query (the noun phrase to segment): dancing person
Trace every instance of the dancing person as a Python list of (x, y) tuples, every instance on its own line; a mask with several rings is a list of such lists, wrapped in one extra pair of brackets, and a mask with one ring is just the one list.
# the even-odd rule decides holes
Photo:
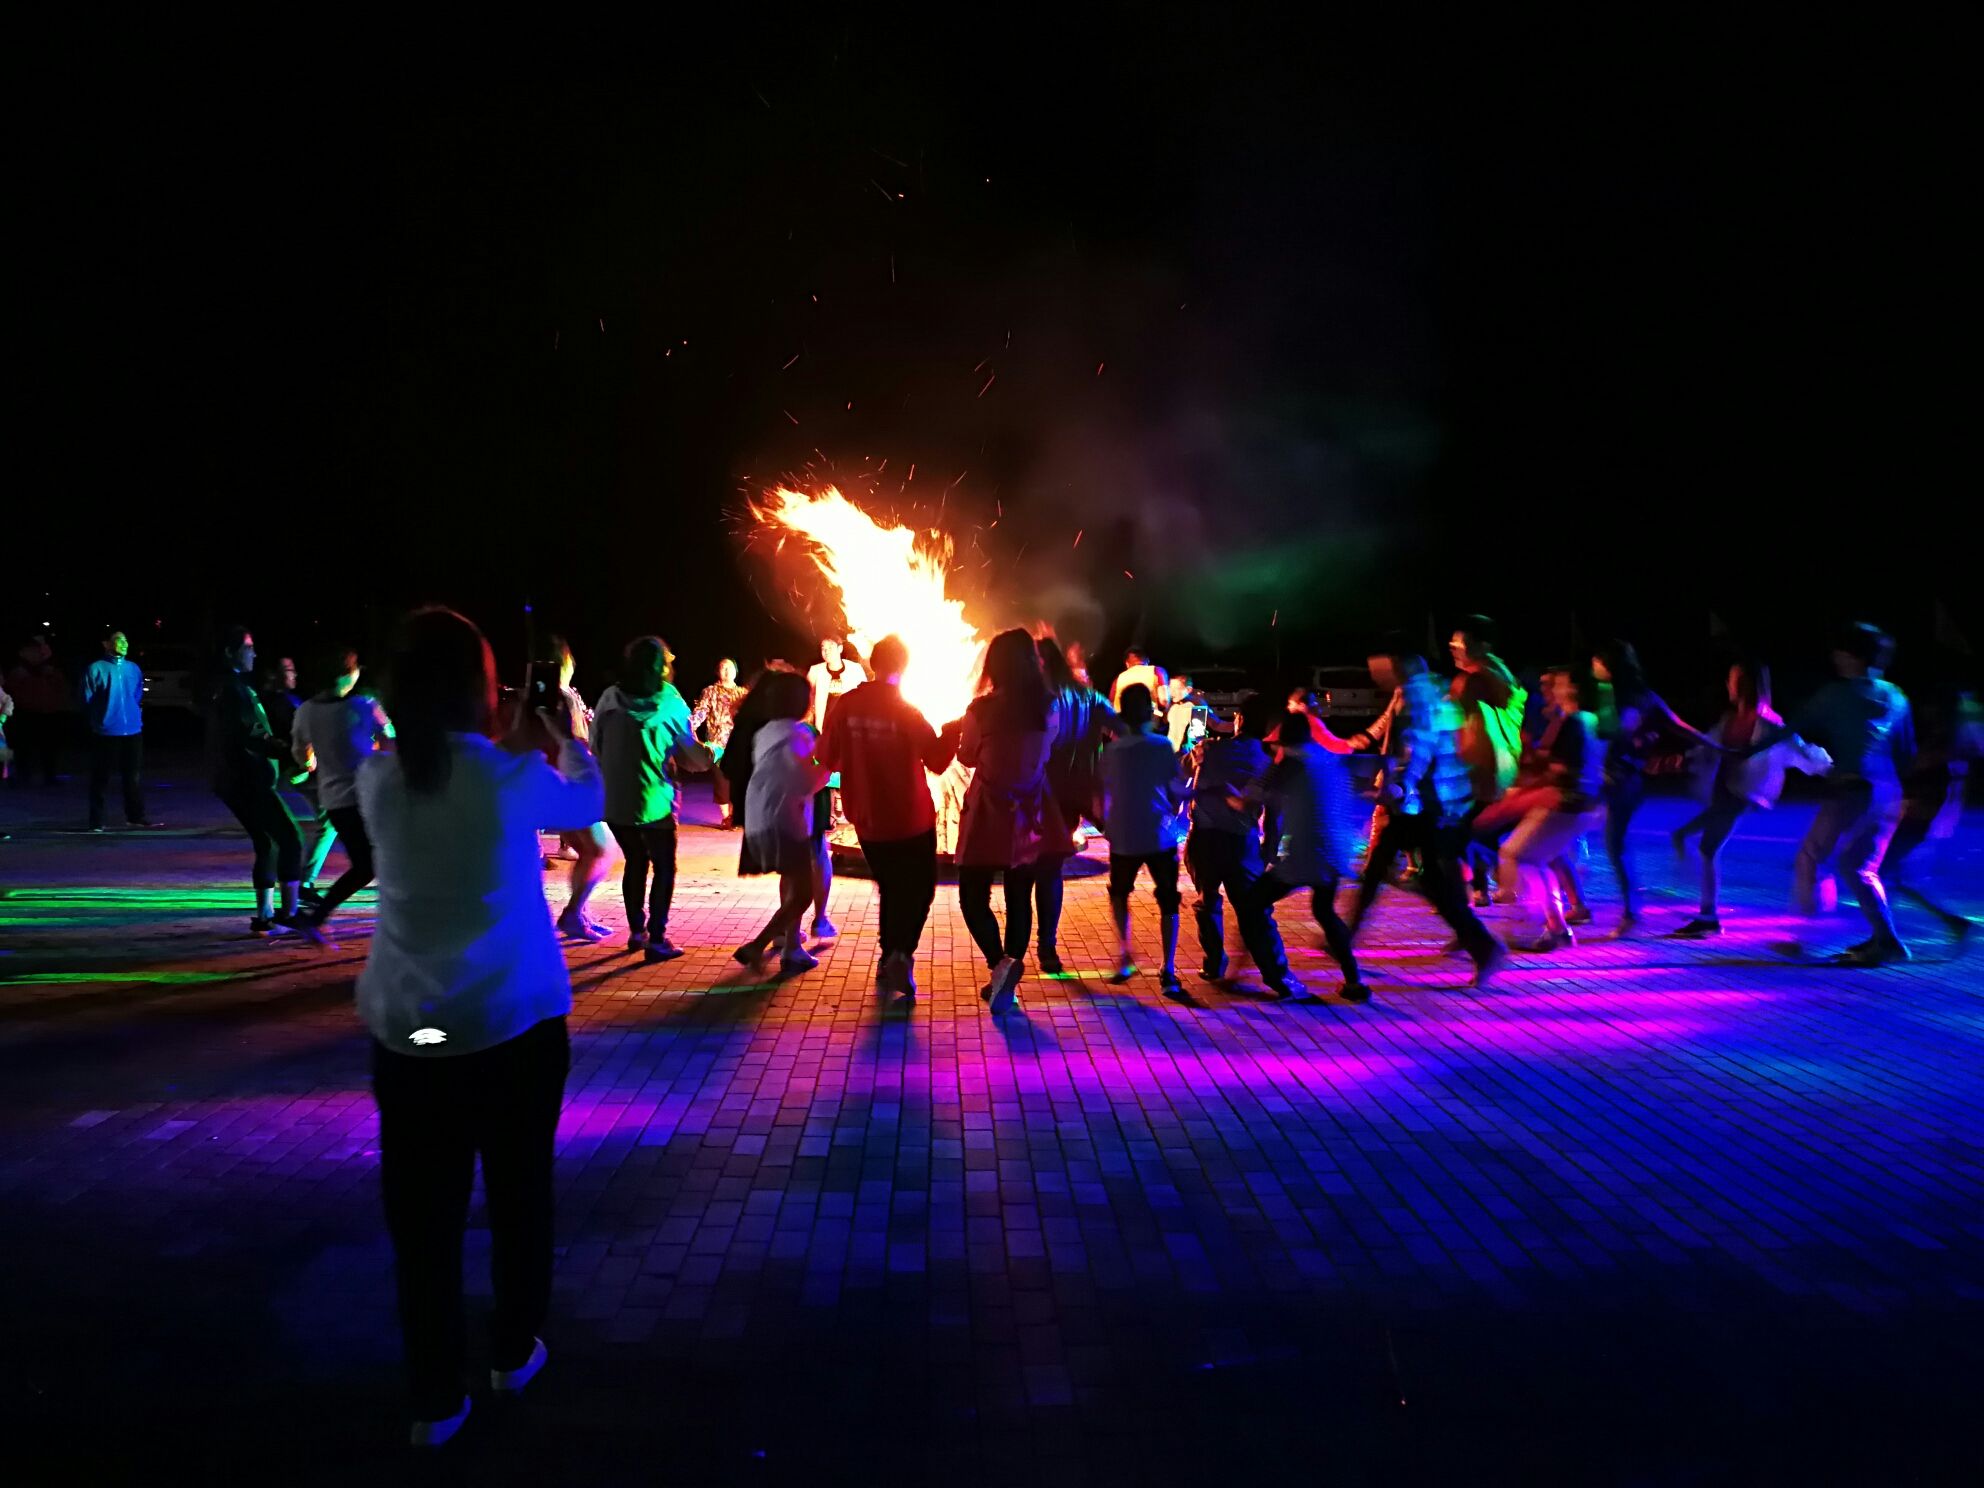
[[(738, 684), (738, 664), (728, 657), (719, 660), (716, 680), (702, 690), (691, 712), (691, 727), (705, 743), (713, 759), (720, 761), (731, 737), (738, 709), (746, 695), (746, 689)], [(721, 828), (727, 830), (735, 827), (728, 773), (717, 769), (712, 771), (713, 795), (719, 810)]]
[(1184, 855), (1198, 893), (1195, 916), (1204, 980), (1218, 982), (1226, 979), (1230, 962), (1225, 948), (1225, 902), (1232, 903), (1242, 943), (1267, 986), (1283, 998), (1301, 997), (1306, 990), (1290, 970), (1270, 901), (1260, 890), (1264, 871), (1261, 824), (1271, 759), (1263, 739), (1269, 724), (1278, 724), (1280, 714), (1259, 694), (1241, 700), (1234, 734), (1209, 739), (1193, 782), (1191, 824)]
[(754, 675), (734, 716), (732, 732), (722, 756), (718, 761), (718, 769), (725, 775), (733, 806), (732, 823), (734, 828), (746, 834), (739, 844), (739, 874), (752, 874), (773, 871), (770, 867), (756, 864), (750, 850), (747, 821), (748, 787), (753, 768), (753, 741), (757, 730), (771, 719), (767, 707), (772, 694), (762, 685), (774, 673), (798, 674), (790, 664), (774, 658)]
[[(610, 838), (604, 821), (596, 821), (584, 827), (562, 829), (558, 835), (562, 847), (573, 855), (567, 906), (557, 915), (557, 928), (566, 938), (595, 943), (606, 938), (609, 930), (590, 919), (586, 912), (590, 899), (607, 877)], [(574, 737), (590, 747), (594, 715), (572, 685), (575, 674), (575, 658), (571, 647), (562, 635), (550, 637), (551, 656), (547, 664), (556, 666), (558, 692), (573, 723)]]
[(1729, 668), (1726, 678), (1727, 708), (1706, 736), (1715, 752), (1706, 755), (1706, 799), (1702, 810), (1670, 834), (1678, 856), (1688, 837), (1699, 831), (1700, 889), (1697, 915), (1670, 933), (1673, 939), (1702, 939), (1721, 934), (1719, 858), (1742, 815), (1751, 808), (1769, 809), (1776, 803), (1787, 765), (1820, 775), (1831, 764), (1824, 751), (1796, 739), (1772, 706), (1769, 669), (1757, 662), (1740, 661)]
[(1164, 703), (1164, 731), (1175, 755), (1189, 754), (1204, 738), (1207, 732), (1205, 699), (1195, 688), (1189, 675), (1181, 673), (1169, 678), (1167, 696)]
[(297, 825), (277, 794), (278, 762), (288, 757), (289, 749), (271, 733), (263, 707), (249, 681), (256, 667), (253, 634), (238, 626), (227, 631), (222, 648), (223, 669), (208, 703), (207, 749), (212, 789), (246, 831), (254, 850), (252, 877), (256, 906), (249, 930), (256, 935), (298, 932), (313, 940), (320, 939), (310, 916), (300, 910), (298, 897), (302, 851)]
[(1836, 675), (1794, 716), (1796, 734), (1823, 747), (1834, 761), (1828, 792), (1795, 857), (1793, 893), (1797, 912), (1809, 916), (1818, 912), (1821, 871), (1836, 849), (1839, 865), (1853, 880), (1856, 899), (1872, 934), (1837, 957), (1840, 964), (1867, 967), (1908, 958), (1910, 952), (1898, 934), (1880, 873), (1882, 859), (1903, 815), (1902, 776), (1912, 768), (1915, 743), (1909, 701), (1883, 674), (1893, 652), (1893, 640), (1875, 626), (1860, 621), (1842, 629), (1832, 656)]
[(1417, 848), (1423, 865), (1415, 883), (1460, 942), (1474, 966), (1474, 985), (1485, 988), (1498, 968), (1504, 953), (1473, 911), (1460, 878), (1460, 860), (1473, 810), (1469, 770), (1458, 751), (1459, 712), (1408, 639), (1396, 635), (1379, 642), (1368, 658), (1373, 681), (1393, 698), (1380, 722), (1350, 741), (1363, 748), (1380, 728), (1387, 758), (1380, 798), (1386, 817), (1369, 849), (1349, 925), (1353, 941), (1399, 853)]
[[(1311, 910), (1344, 979), (1338, 993), (1346, 1002), (1368, 1002), (1371, 992), (1361, 976), (1354, 954), (1351, 927), (1339, 916), (1334, 898), (1351, 865), (1354, 803), (1346, 762), (1337, 754), (1314, 744), (1306, 718), (1284, 713), (1277, 728), (1278, 756), (1255, 790), (1273, 804), (1280, 831), (1273, 858), (1255, 891), (1257, 913), (1268, 914), (1276, 903), (1300, 889), (1309, 889)], [(1268, 985), (1286, 1000), (1304, 999), (1307, 990), (1290, 976), (1277, 985), (1272, 979)]]
[(1634, 646), (1624, 640), (1612, 640), (1591, 659), (1598, 694), (1590, 701), (1604, 746), (1603, 808), (1605, 813), (1604, 842), (1621, 894), (1621, 916), (1617, 932), (1620, 938), (1631, 932), (1640, 920), (1641, 895), (1631, 856), (1629, 835), (1632, 820), (1645, 799), (1648, 775), (1658, 764), (1662, 740), (1685, 741), (1694, 748), (1716, 749), (1709, 737), (1682, 720), (1648, 684)]
[[(1455, 668), (1449, 693), (1461, 715), (1460, 754), (1467, 765), (1476, 812), (1490, 806), (1513, 783), (1520, 751), (1520, 732), (1526, 694), (1505, 662), (1493, 652), (1494, 624), (1484, 615), (1466, 616), (1451, 634), (1449, 649)], [(1477, 909), (1490, 903), (1490, 875), (1495, 855), (1471, 839), (1463, 863)]]
[(911, 999), (917, 994), (914, 960), (935, 894), (937, 837), (929, 776), (947, 770), (957, 749), (957, 730), (938, 732), (899, 691), (909, 652), (901, 637), (889, 634), (869, 653), (873, 677), (844, 696), (833, 708), (821, 746), (822, 766), (841, 775), (841, 793), (878, 892), (880, 926), (877, 989)]
[(392, 727), (378, 698), (357, 687), (361, 671), (357, 653), (345, 647), (331, 652), (326, 685), (297, 708), (291, 729), (290, 746), (294, 762), (311, 773), (316, 802), (326, 819), (322, 839), (342, 841), (348, 860), (347, 868), (322, 896), (313, 913), (313, 923), (321, 927), (344, 902), (374, 880), (374, 853), (359, 803), (357, 777), (361, 765), (394, 737)]
[(759, 934), (732, 953), (739, 964), (756, 965), (775, 944), (780, 950), (779, 972), (790, 977), (819, 965), (802, 944), (802, 925), (816, 882), (812, 838), (815, 799), (830, 773), (817, 760), (818, 736), (806, 721), (811, 701), (806, 680), (791, 672), (768, 672), (753, 693), (761, 715), (748, 735), (754, 758), (745, 801), (744, 828), (751, 866), (740, 871), (777, 873), (779, 881), (779, 906)]
[(1065, 866), (1078, 848), (1084, 818), (1099, 827), (1103, 819), (1100, 766), (1105, 745), (1121, 730), (1118, 716), (1105, 699), (1074, 668), (1069, 656), (1052, 636), (1042, 636), (1036, 647), (1050, 695), (1053, 720), (1053, 741), (1047, 764), (1048, 781), (1064, 822), (1072, 830), (1066, 852), (1049, 845), (1038, 860), (1035, 881), (1037, 964), (1042, 974), (1056, 976), (1066, 973), (1058, 953), (1058, 931), (1063, 911)]
[(1180, 927), (1179, 850), (1187, 825), (1180, 809), (1192, 792), (1167, 737), (1157, 730), (1152, 694), (1139, 682), (1123, 689), (1120, 710), (1123, 732), (1107, 746), (1102, 759), (1106, 833), (1110, 847), (1108, 899), (1119, 951), (1113, 982), (1124, 983), (1137, 973), (1130, 928), (1130, 900), (1139, 871), (1148, 871), (1159, 912), (1162, 955), (1160, 987), (1166, 998), (1183, 999), (1185, 994), (1176, 972), (1176, 951)]
[(295, 715), (302, 702), (296, 691), (298, 684), (297, 668), (293, 659), (285, 656), (264, 661), (258, 668), (256, 676), (256, 690), (272, 734), (281, 742), (288, 744)]
[(45, 634), (35, 634), (19, 649), (17, 662), (6, 674), (6, 685), (16, 707), (11, 736), (16, 755), (13, 783), (25, 786), (38, 776), (45, 787), (56, 785), (60, 779), (61, 747), (72, 700), (67, 679), (54, 661), (53, 652)]
[(514, 753), (491, 739), (498, 723), (496, 667), (487, 643), (472, 622), (444, 608), (418, 610), (404, 623), (389, 664), (387, 701), (397, 732), (395, 751), (371, 756), (358, 771), (358, 807), (376, 851), (379, 923), (357, 983), (357, 1007), (370, 1035), (384, 1209), (393, 1249), (415, 1447), (437, 1447), (467, 1420), (462, 1247), (476, 1160), (480, 1154), (492, 1251), (491, 1388), (505, 1394), (524, 1389), (547, 1361), (542, 1335), (552, 1293), (554, 1140), (569, 1064), (570, 979), (544, 897), (538, 829), (576, 830), (600, 819), (604, 797), (597, 767), (577, 731), (573, 701), (516, 720)]
[[(1069, 851), (1069, 837), (1047, 779), (1046, 764), (1055, 734), (1051, 701), (1035, 642), (1024, 629), (1010, 629), (995, 636), (984, 657), (981, 692), (966, 711), (956, 758), (973, 772), (963, 806), (955, 857), (958, 867), (958, 897), (963, 918), (992, 974), (985, 990), (993, 1015), (1003, 1015), (1018, 1006), (1017, 991), (1031, 934), (1032, 897), (1041, 859)], [(993, 876), (1002, 875), (1006, 917), (1003, 935), (990, 903)]]
[[(810, 722), (816, 736), (824, 732), (831, 708), (838, 699), (869, 679), (861, 663), (846, 657), (843, 642), (834, 636), (821, 638), (821, 659), (808, 670), (807, 679), (811, 691)], [(832, 940), (839, 934), (827, 912), (832, 880), (832, 860), (826, 834), (844, 817), (839, 791), (823, 785), (810, 836), (814, 860), (813, 916), (812, 935), (816, 941)]]
[(103, 656), (88, 667), (81, 686), (81, 701), (92, 744), (88, 831), (103, 833), (107, 787), (113, 769), (120, 775), (124, 813), (129, 826), (154, 828), (162, 824), (147, 817), (141, 784), (143, 676), (140, 667), (129, 659), (129, 642), (123, 631), (111, 630), (103, 637)]
[(1164, 669), (1153, 664), (1148, 653), (1140, 647), (1130, 647), (1125, 654), (1124, 665), (1112, 684), (1109, 700), (1112, 708), (1120, 713), (1122, 693), (1131, 685), (1143, 685), (1154, 700), (1167, 695), (1168, 679)]
[(1974, 921), (1933, 899), (1915, 883), (1902, 881), (1902, 864), (1926, 842), (1947, 842), (1960, 826), (1970, 765), (1984, 755), (1984, 712), (1975, 693), (1947, 684), (1933, 689), (1916, 703), (1917, 747), (1913, 768), (1904, 776), (1902, 818), (1881, 865), (1884, 878), (1892, 880), (1894, 892), (1937, 917), (1960, 947), (1975, 927)]
[(1598, 690), (1590, 672), (1569, 667), (1554, 670), (1554, 710), (1538, 746), (1546, 764), (1537, 799), (1503, 843), (1500, 860), (1501, 881), (1516, 888), (1517, 901), (1532, 929), (1526, 934), (1511, 935), (1509, 944), (1520, 951), (1545, 952), (1575, 944), (1575, 933), (1567, 921), (1562, 880), (1555, 867), (1582, 833), (1595, 827), (1603, 810), (1604, 750), (1598, 739), (1596, 718), (1587, 705)]
[(627, 645), (616, 706), (596, 713), (593, 729), (604, 786), (606, 825), (623, 853), (622, 895), (627, 918), (629, 950), (640, 950), (648, 964), (676, 959), (684, 953), (667, 936), (676, 876), (678, 786), (670, 770), (671, 762), (702, 771), (712, 764), (710, 753), (695, 740), (688, 707), (670, 680), (673, 656), (660, 636), (643, 636)]

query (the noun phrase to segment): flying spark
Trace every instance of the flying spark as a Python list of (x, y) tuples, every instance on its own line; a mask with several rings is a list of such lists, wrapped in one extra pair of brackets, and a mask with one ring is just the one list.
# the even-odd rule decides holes
[(800, 357), (801, 353), (795, 353), (787, 362), (783, 364), (781, 370), (789, 369)]
[(794, 426), (798, 426), (799, 420), (787, 410), (782, 410), (783, 413)]
[(977, 395), (978, 398), (982, 398), (986, 392), (996, 381), (997, 374), (993, 373), (981, 387)]

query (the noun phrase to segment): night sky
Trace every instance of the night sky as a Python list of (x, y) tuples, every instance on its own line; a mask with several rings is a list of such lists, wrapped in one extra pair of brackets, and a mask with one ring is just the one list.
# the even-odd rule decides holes
[(959, 586), (984, 624), (1044, 617), (1096, 645), (1145, 635), (1178, 662), (1234, 651), (1287, 666), (1355, 658), (1372, 630), (1486, 609), (1526, 660), (1621, 629), (1668, 670), (1701, 672), (1711, 614), (1791, 665), (1821, 657), (1825, 626), (1860, 613), (1926, 639), (1936, 599), (1981, 637), (1966, 323), (1975, 317), (1957, 39), (1928, 30), (1789, 31), (1790, 21), (1492, 22), (1363, 33), (1342, 24), (1115, 7), (1048, 18), (750, 21), (720, 32), (670, 11), (643, 32), (582, 38), (162, 30), (34, 38), (16, 151), (21, 462), (9, 486), (8, 629), (55, 618), (73, 647), (103, 620), (193, 640), (238, 617), (283, 650), (342, 634), (374, 648), (406, 602), (439, 598), (467, 608), (520, 663), (523, 603), (574, 637), (594, 679), (626, 636), (660, 630), (698, 686), (714, 658), (806, 651), (792, 572), (743, 547), (742, 498), (784, 474), (836, 479), (879, 513), (944, 524), (959, 541)]

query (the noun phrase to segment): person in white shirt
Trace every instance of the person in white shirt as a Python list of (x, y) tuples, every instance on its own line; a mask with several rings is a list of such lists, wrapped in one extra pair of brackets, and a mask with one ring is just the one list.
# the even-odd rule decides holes
[[(821, 661), (812, 666), (806, 676), (812, 699), (807, 717), (815, 736), (824, 734), (828, 711), (833, 701), (869, 680), (863, 664), (846, 657), (843, 642), (834, 636), (821, 638)], [(839, 790), (823, 786), (815, 806), (811, 838), (814, 861), (812, 936), (817, 940), (832, 940), (839, 933), (826, 912), (832, 881), (832, 860), (825, 836), (832, 826), (843, 819)]]
[(355, 691), (361, 670), (356, 652), (343, 649), (333, 653), (328, 685), (299, 706), (291, 723), (290, 740), (294, 760), (313, 775), (317, 803), (327, 820), (323, 837), (342, 841), (349, 861), (346, 871), (327, 889), (312, 916), (320, 928), (337, 908), (374, 879), (372, 848), (358, 803), (357, 772), (363, 761), (392, 738), (392, 729), (380, 702), (368, 692)]
[(1129, 901), (1140, 868), (1148, 870), (1159, 909), (1163, 963), (1159, 982), (1165, 997), (1183, 999), (1185, 994), (1174, 967), (1180, 925), (1179, 846), (1185, 840), (1187, 823), (1181, 809), (1192, 790), (1165, 735), (1156, 731), (1152, 695), (1138, 682), (1124, 689), (1120, 718), (1125, 731), (1104, 750), (1102, 768), (1105, 799), (1105, 828), (1110, 847), (1109, 901), (1121, 951), (1115, 981), (1126, 982), (1136, 971), (1130, 936)]
[(476, 1158), (481, 1153), (493, 1251), (492, 1389), (520, 1390), (544, 1364), (543, 1328), (551, 1286), (553, 1145), (569, 1061), (570, 981), (543, 891), (537, 831), (580, 829), (602, 817), (603, 789), (598, 769), (567, 713), (522, 717), (507, 749), (490, 738), (497, 722), (497, 673), (488, 645), (471, 621), (436, 607), (409, 617), (387, 670), (397, 749), (365, 758), (357, 773), (359, 807), (374, 847), (379, 889), (378, 926), (357, 985), (357, 1009), (371, 1035), (383, 1197), (395, 1259), (416, 1446), (439, 1446), (466, 1421), (461, 1249)]
[(790, 672), (768, 672), (757, 686), (765, 695), (758, 701), (767, 720), (752, 734), (753, 768), (746, 794), (744, 818), (748, 857), (760, 872), (778, 872), (780, 891), (779, 908), (755, 938), (734, 951), (734, 959), (744, 965), (755, 965), (775, 944), (781, 949), (780, 972), (791, 976), (819, 965), (802, 945), (801, 928), (814, 888), (814, 801), (829, 774), (817, 761), (818, 735), (804, 720), (809, 695), (802, 679)]
[(1131, 685), (1142, 685), (1147, 689), (1154, 703), (1167, 696), (1168, 680), (1164, 669), (1153, 665), (1147, 653), (1134, 646), (1125, 653), (1125, 667), (1113, 681), (1110, 697), (1111, 707), (1120, 713), (1123, 693)]
[[(556, 920), (560, 933), (572, 939), (594, 942), (605, 939), (609, 932), (588, 917), (586, 910), (591, 898), (608, 876), (611, 839), (606, 824), (599, 820), (581, 829), (560, 832), (561, 846), (573, 854), (568, 904)], [(558, 668), (559, 687), (574, 723), (574, 736), (590, 747), (595, 716), (572, 686), (576, 663), (570, 646), (562, 636), (551, 637), (552, 654)]]
[(1207, 731), (1205, 699), (1195, 689), (1189, 676), (1181, 673), (1172, 675), (1168, 682), (1168, 699), (1164, 711), (1166, 732), (1174, 753), (1181, 755), (1191, 752), (1204, 740)]

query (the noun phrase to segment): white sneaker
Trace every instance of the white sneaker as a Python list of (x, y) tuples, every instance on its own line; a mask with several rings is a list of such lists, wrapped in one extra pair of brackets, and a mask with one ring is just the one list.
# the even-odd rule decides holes
[(492, 1368), (490, 1372), (491, 1389), (501, 1392), (519, 1392), (543, 1369), (548, 1357), (547, 1348), (541, 1339), (535, 1339), (531, 1355), (525, 1363), (516, 1369), (507, 1371)]
[(471, 1410), (471, 1400), (464, 1395), (459, 1412), (445, 1419), (433, 1421), (415, 1421), (412, 1425), (410, 1435), (410, 1446), (417, 1448), (436, 1448), (445, 1444), (455, 1436), (466, 1422)]

